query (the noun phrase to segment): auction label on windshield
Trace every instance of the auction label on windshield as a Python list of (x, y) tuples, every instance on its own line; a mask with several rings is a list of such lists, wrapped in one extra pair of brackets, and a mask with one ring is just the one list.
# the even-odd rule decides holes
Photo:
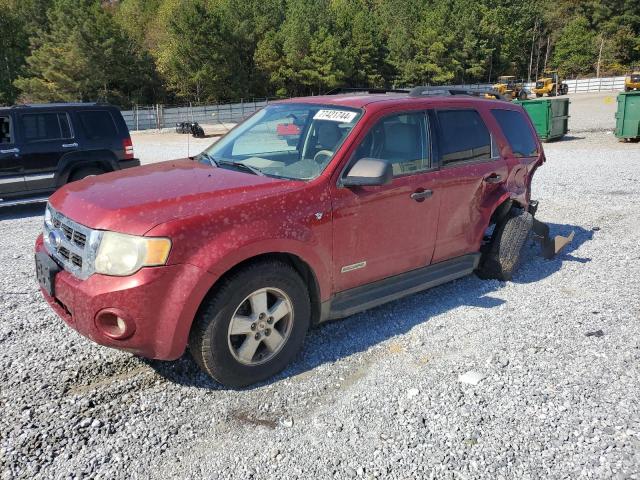
[(334, 110), (324, 109), (319, 111), (313, 116), (314, 120), (324, 120), (340, 122), (345, 123), (351, 123), (358, 113), (354, 112), (341, 110)]

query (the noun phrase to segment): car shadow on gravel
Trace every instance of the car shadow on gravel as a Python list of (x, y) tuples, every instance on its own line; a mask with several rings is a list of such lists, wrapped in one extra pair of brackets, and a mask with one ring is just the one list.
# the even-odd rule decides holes
[(12, 220), (25, 219), (33, 217), (43, 216), (46, 204), (45, 201), (41, 203), (31, 204), (8, 207), (0, 207), (0, 221), (7, 220)]
[[(490, 309), (505, 303), (502, 299), (492, 297), (491, 293), (502, 289), (505, 283), (495, 280), (486, 281), (472, 275), (462, 279), (398, 300), (339, 321), (326, 323), (310, 331), (303, 350), (292, 364), (281, 373), (267, 381), (247, 388), (253, 389), (288, 378), (297, 376), (326, 363), (332, 363), (368, 349), (391, 338), (407, 333), (416, 325), (427, 322), (434, 317), (463, 306)], [(581, 245), (593, 239), (595, 231), (572, 225), (549, 224), (552, 235), (569, 235), (571, 231), (575, 232), (574, 241), (552, 260), (546, 260), (540, 256), (540, 248), (532, 239), (525, 247), (523, 254), (523, 264), (513, 280), (517, 283), (535, 283), (557, 272), (565, 262), (585, 263), (591, 260), (573, 254)], [(146, 361), (158, 374), (170, 381), (182, 385), (210, 390), (227, 389), (203, 374), (188, 354), (176, 362)]]

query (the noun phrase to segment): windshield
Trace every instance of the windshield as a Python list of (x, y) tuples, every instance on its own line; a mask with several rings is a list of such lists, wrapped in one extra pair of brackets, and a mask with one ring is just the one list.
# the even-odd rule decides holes
[(204, 163), (210, 163), (222, 168), (236, 168), (244, 172), (270, 176), (304, 180), (312, 180), (322, 173), (357, 122), (362, 114), (362, 110), (331, 106), (288, 103), (270, 105), (253, 115), (199, 155), (198, 160)]

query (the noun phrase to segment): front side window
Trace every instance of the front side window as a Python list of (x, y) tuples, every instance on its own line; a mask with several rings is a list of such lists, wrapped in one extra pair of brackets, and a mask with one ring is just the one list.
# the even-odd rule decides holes
[(27, 114), (21, 115), (22, 131), (26, 142), (65, 139), (72, 138), (70, 126), (68, 118), (65, 113), (39, 113), (37, 114)]
[(266, 107), (250, 117), (198, 156), (199, 161), (212, 163), (220, 167), (236, 169), (269, 176), (305, 180), (310, 180), (320, 175), (332, 159), (362, 115), (362, 111), (327, 105), (301, 104), (274, 104)]
[(354, 160), (365, 158), (374, 158), (384, 160), (392, 164), (394, 176), (398, 176), (431, 169), (431, 161), (429, 152), (428, 127), (427, 116), (424, 111), (392, 115), (384, 118), (376, 123), (367, 134), (356, 150)]
[(538, 147), (528, 122), (521, 112), (510, 110), (492, 109), (491, 112), (500, 126), (511, 147), (514, 156), (519, 157), (529, 157), (538, 155)]
[(492, 143), (491, 136), (479, 113), (474, 110), (440, 110), (437, 114), (440, 127), (440, 145), (442, 153), (442, 165), (447, 166), (463, 162), (491, 160), (492, 156)]
[(0, 116), (0, 145), (5, 145), (13, 143), (13, 133), (11, 123), (11, 118), (7, 116)]

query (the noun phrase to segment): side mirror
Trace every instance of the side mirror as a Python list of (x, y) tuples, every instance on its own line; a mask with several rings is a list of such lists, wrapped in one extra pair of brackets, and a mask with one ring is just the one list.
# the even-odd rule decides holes
[(391, 183), (393, 176), (393, 170), (391, 164), (385, 160), (372, 158), (361, 158), (351, 168), (347, 176), (342, 179), (342, 185), (347, 187), (354, 186), (379, 186)]

